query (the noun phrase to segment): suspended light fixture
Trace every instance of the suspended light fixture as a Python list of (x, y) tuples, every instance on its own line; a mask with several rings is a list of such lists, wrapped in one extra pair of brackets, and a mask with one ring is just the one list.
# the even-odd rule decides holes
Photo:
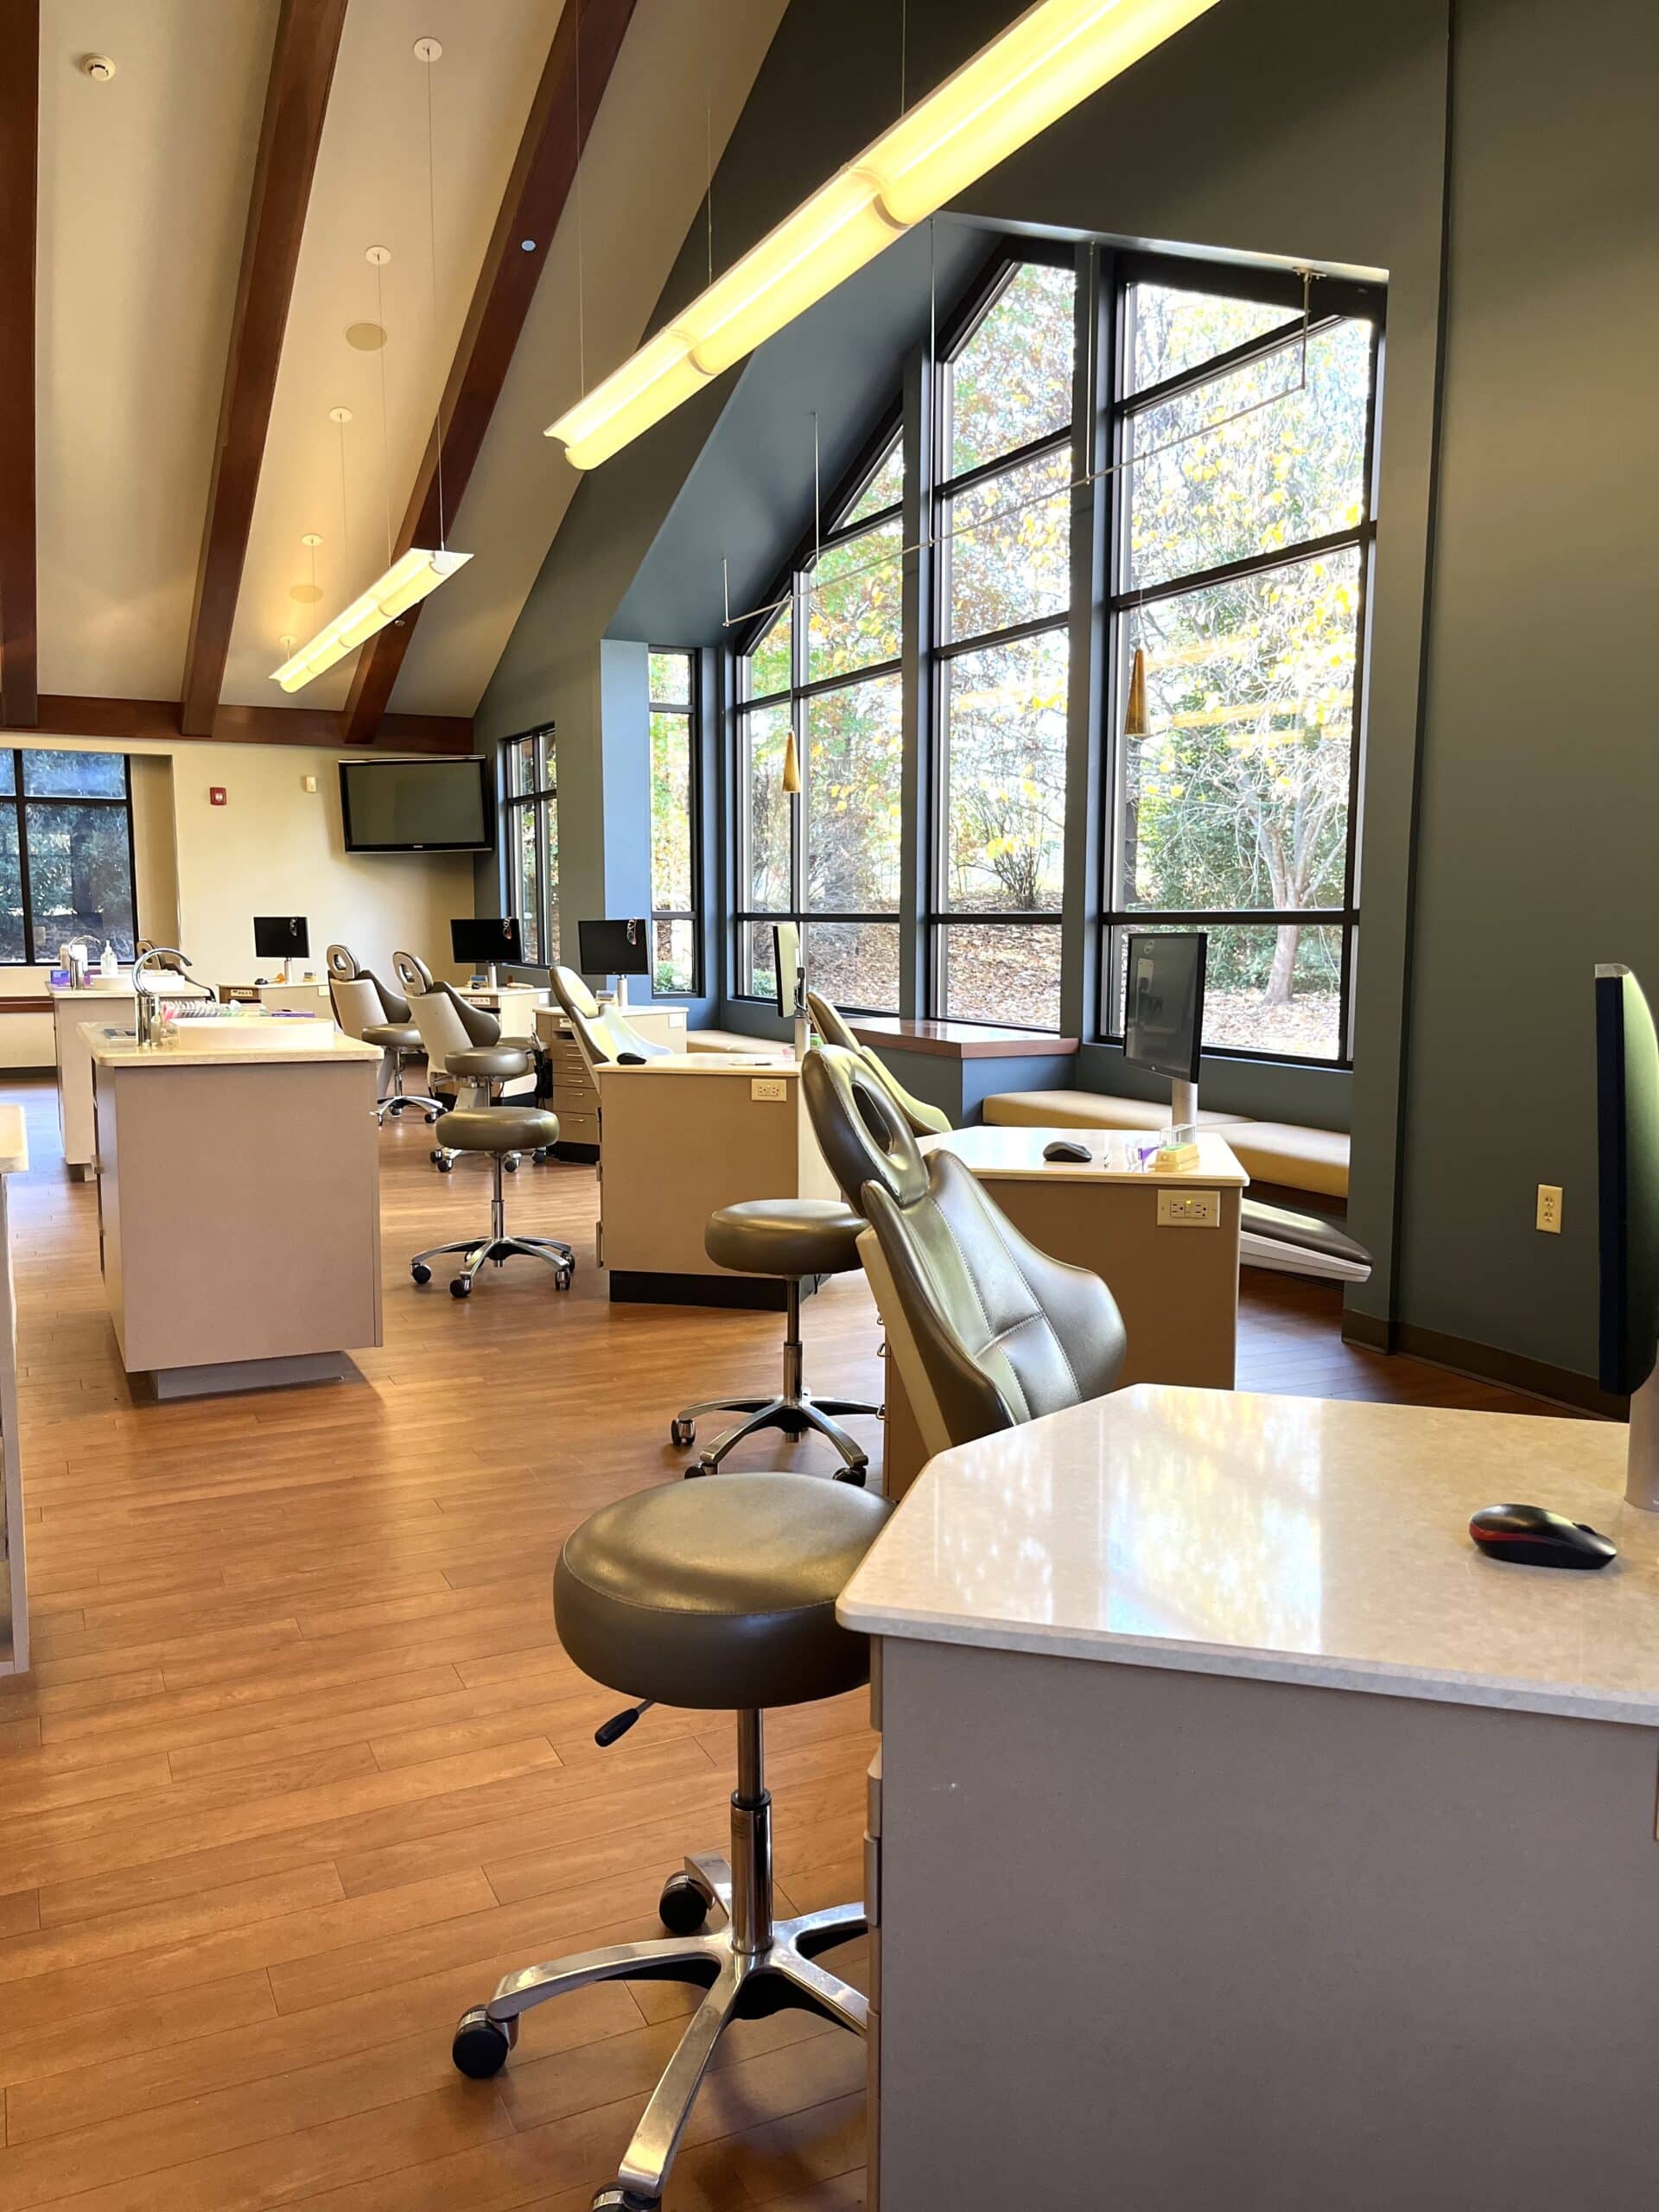
[(545, 435), (563, 441), (571, 464), (586, 469), (604, 461), (782, 327), (968, 186), (1213, 5), (1217, 0), (1041, 0), (909, 111), (711, 285), (663, 331), (549, 427)]
[(1146, 656), (1143, 649), (1136, 646), (1132, 658), (1123, 730), (1124, 737), (1131, 739), (1144, 739), (1150, 735), (1146, 693)]
[(466, 552), (410, 549), (363, 594), (273, 673), (274, 679), (289, 693), (302, 688), (427, 595), (473, 557)]
[[(471, 554), (450, 550), (444, 543), (441, 448), (437, 479), (440, 543), (437, 549), (410, 548), (395, 560), (364, 593), (318, 632), (271, 675), (286, 692), (296, 692), (429, 594), (471, 559)], [(436, 323), (435, 193), (430, 68), (442, 57), (442, 47), (436, 39), (423, 38), (414, 42), (414, 55), (429, 71), (426, 92), (429, 181), (429, 230), (433, 321)], [(381, 273), (392, 257), (386, 246), (376, 245), (366, 249), (365, 257), (376, 270), (377, 324), (384, 329)], [(385, 353), (381, 358), (383, 490), (386, 490), (385, 458), (386, 424)], [(330, 419), (341, 425), (352, 419), (348, 408), (330, 410)], [(344, 446), (341, 429), (342, 503), (344, 499)], [(391, 551), (390, 508), (387, 519), (388, 555)]]
[(787, 734), (780, 780), (781, 790), (787, 795), (798, 796), (803, 789), (796, 735), (791, 728)]

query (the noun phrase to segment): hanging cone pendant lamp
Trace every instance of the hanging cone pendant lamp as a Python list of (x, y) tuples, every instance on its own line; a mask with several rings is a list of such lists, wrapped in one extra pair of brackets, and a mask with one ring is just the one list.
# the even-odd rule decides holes
[(1146, 692), (1146, 658), (1143, 649), (1136, 647), (1132, 659), (1123, 733), (1126, 738), (1142, 739), (1150, 734), (1147, 719)]
[(781, 789), (785, 794), (798, 795), (802, 790), (799, 760), (795, 733), (791, 728), (787, 734), (781, 779)]

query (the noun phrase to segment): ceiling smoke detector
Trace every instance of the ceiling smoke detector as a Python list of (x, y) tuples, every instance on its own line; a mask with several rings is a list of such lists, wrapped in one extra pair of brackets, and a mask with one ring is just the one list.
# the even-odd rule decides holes
[(80, 58), (79, 66), (83, 73), (96, 81), (104, 82), (112, 79), (116, 72), (115, 64), (109, 56), (88, 53)]

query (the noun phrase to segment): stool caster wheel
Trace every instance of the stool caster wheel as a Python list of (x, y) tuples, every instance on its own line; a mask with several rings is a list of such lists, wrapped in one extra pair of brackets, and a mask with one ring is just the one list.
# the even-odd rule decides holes
[(671, 1424), (671, 1441), (676, 1447), (685, 1448), (693, 1445), (696, 1438), (696, 1424), (694, 1420), (675, 1416)]
[(684, 1479), (702, 1478), (711, 1476), (716, 1471), (715, 1468), (700, 1460), (688, 1465), (684, 1471)]
[(428, 1111), (425, 1115), (425, 1119), (429, 1126), (435, 1125), (440, 1116), (438, 1113)]
[(658, 2212), (661, 2199), (646, 2199), (616, 2184), (597, 2191), (592, 2201), (591, 2212)]
[(451, 1294), (455, 1299), (463, 1300), (470, 1296), (473, 1287), (472, 1282), (465, 1276), (459, 1276), (452, 1280), (449, 1287)]
[(423, 1263), (417, 1262), (411, 1264), (410, 1272), (413, 1281), (417, 1285), (425, 1285), (431, 1281), (431, 1269)]
[(503, 1164), (505, 1172), (514, 1173), (518, 1172), (519, 1165), (518, 1154), (510, 1154), (504, 1158)]
[(478, 2080), (489, 2079), (500, 2071), (518, 2038), (518, 2021), (516, 2017), (502, 2024), (491, 2020), (485, 2007), (469, 2009), (461, 2018), (452, 2042), (452, 2060), (458, 2071), (470, 2078)]
[(845, 1467), (833, 1478), (836, 1481), (862, 1489), (867, 1486), (868, 1474), (868, 1463), (854, 1466)]
[(713, 1900), (689, 1872), (679, 1872), (669, 1877), (659, 1898), (658, 1915), (664, 1929), (673, 1936), (689, 1936), (701, 1933), (706, 1927)]
[(567, 1292), (572, 1287), (573, 1272), (570, 1268), (560, 1268), (556, 1274), (556, 1289)]

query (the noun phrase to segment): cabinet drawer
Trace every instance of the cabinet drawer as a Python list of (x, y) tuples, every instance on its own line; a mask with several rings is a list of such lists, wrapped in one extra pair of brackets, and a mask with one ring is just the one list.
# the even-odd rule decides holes
[(555, 1110), (560, 1122), (560, 1144), (581, 1145), (596, 1147), (599, 1144), (599, 1118), (596, 1113), (569, 1112), (563, 1105), (556, 1103)]

